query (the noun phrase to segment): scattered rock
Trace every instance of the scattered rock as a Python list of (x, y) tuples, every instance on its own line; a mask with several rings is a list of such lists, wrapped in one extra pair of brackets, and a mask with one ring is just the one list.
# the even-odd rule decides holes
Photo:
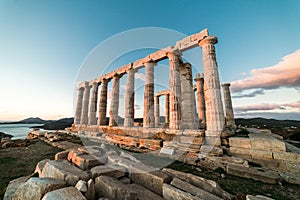
[(142, 186), (135, 184), (130, 184), (130, 186), (129, 187), (136, 192), (137, 192), (137, 197), (138, 199), (149, 200), (163, 200), (163, 198), (155, 193), (149, 190)]
[(87, 192), (87, 182), (82, 180), (79, 180), (75, 186), (75, 188), (81, 192)]
[(77, 168), (66, 161), (58, 161), (52, 160), (48, 162), (47, 162), (42, 171), (41, 177), (43, 178), (44, 177), (54, 178), (63, 180), (69, 185), (75, 186), (75, 185), (79, 180), (83, 180), (87, 181), (90, 177), (90, 176), (87, 172), (83, 171), (78, 168)]
[(105, 197), (109, 199), (120, 200), (124, 199), (131, 200), (136, 200), (137, 198), (137, 193), (130, 188), (129, 186), (122, 183), (116, 179), (111, 177), (105, 176), (99, 176), (101, 177), (97, 177), (95, 181), (95, 186), (96, 194), (98, 194), (98, 196)]
[(85, 193), (85, 197), (89, 200), (95, 200), (95, 185), (93, 179), (90, 179), (87, 183), (87, 192)]
[(274, 200), (274, 199), (261, 195), (251, 196), (253, 195), (247, 195), (246, 198), (246, 200)]
[(43, 160), (38, 162), (35, 169), (34, 173), (38, 173), (39, 175), (40, 177), (42, 173), (42, 171), (46, 163), (50, 161), (50, 159), (45, 159)]
[(202, 145), (200, 149), (200, 152), (203, 153), (213, 156), (222, 156), (223, 154), (223, 150), (220, 148), (215, 146), (207, 145)]
[(26, 176), (25, 177), (21, 177), (13, 180), (9, 182), (9, 183), (6, 189), (6, 192), (5, 192), (3, 200), (11, 200), (13, 195), (19, 187), (25, 183), (30, 177)]
[(55, 160), (66, 160), (68, 157), (68, 155), (70, 151), (68, 150), (64, 150), (66, 151), (57, 152), (59, 153), (55, 154)]
[(66, 187), (68, 188), (64, 188), (52, 191), (47, 193), (42, 199), (43, 200), (86, 200), (86, 198), (82, 195), (80, 191), (73, 187)]
[(197, 200), (201, 200), (201, 199), (190, 194), (174, 187), (170, 185), (166, 184), (163, 184), (163, 198), (167, 200)]
[(126, 168), (119, 166), (115, 166), (107, 164), (108, 165), (100, 165), (92, 168), (91, 170), (92, 178), (95, 178), (102, 175), (110, 176), (112, 177), (119, 178), (124, 176), (126, 171)]
[(61, 180), (49, 178), (42, 178), (32, 177), (25, 183), (18, 188), (15, 192), (12, 197), (12, 200), (22, 200), (26, 199), (35, 200), (39, 200), (48, 192), (61, 188), (66, 186), (65, 182)]

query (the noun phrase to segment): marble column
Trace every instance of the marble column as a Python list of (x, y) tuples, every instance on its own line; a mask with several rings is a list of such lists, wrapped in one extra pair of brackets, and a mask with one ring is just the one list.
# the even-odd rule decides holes
[(93, 82), (92, 85), (91, 93), (90, 106), (88, 122), (88, 125), (96, 125), (97, 123), (96, 114), (97, 100), (98, 86), (98, 82)]
[(83, 105), (82, 109), (81, 120), (80, 124), (83, 125), (87, 125), (88, 123), (88, 113), (89, 103), (90, 91), (90, 87), (89, 82), (85, 82), (84, 91)]
[(83, 99), (84, 88), (80, 87), (79, 89), (78, 87), (78, 92), (77, 101), (75, 115), (74, 124), (80, 124), (81, 120), (82, 107)]
[(190, 63), (182, 63), (180, 67), (180, 72), (181, 92), (181, 107), (185, 109), (181, 109), (181, 128), (186, 129), (197, 129), (198, 127), (198, 122), (196, 114), (196, 103), (195, 96), (193, 88), (192, 69), (192, 67)]
[(196, 73), (196, 78), (194, 79), (196, 83), (197, 93), (198, 115), (198, 117), (200, 121), (201, 127), (203, 127), (205, 128), (206, 121), (206, 117), (205, 113), (206, 111), (205, 106), (204, 89), (204, 74), (202, 73), (198, 73), (197, 75)]
[(145, 69), (145, 75), (146, 77), (144, 91), (144, 104), (143, 123), (143, 127), (154, 127), (155, 123), (154, 114), (154, 66), (157, 64), (153, 62), (146, 62), (148, 63), (144, 63)]
[(109, 80), (105, 79), (104, 78), (101, 82), (101, 88), (100, 95), (99, 99), (100, 99), (99, 103), (98, 116), (98, 125), (102, 126), (106, 125), (106, 121), (107, 103), (107, 94), (108, 84)]
[(179, 74), (180, 67), (180, 53), (178, 52), (168, 52), (167, 55), (169, 59), (170, 71), (170, 80), (169, 84), (170, 92), (170, 117), (169, 115), (170, 120), (169, 124), (169, 128), (173, 130), (177, 130), (180, 128), (180, 124), (181, 116), (180, 117), (181, 112), (181, 108), (180, 104), (181, 100), (181, 94), (180, 73)]
[(160, 125), (160, 112), (159, 108), (160, 110), (159, 103), (159, 96), (155, 96), (155, 127), (159, 127)]
[(169, 117), (169, 107), (170, 109), (169, 100), (170, 99), (169, 96), (171, 95), (167, 94), (165, 96), (166, 100), (165, 105), (165, 123), (168, 124), (169, 124), (169, 120), (170, 122)]
[(225, 109), (226, 117), (226, 125), (231, 127), (235, 127), (236, 126), (235, 123), (233, 109), (231, 97), (230, 88), (230, 83), (226, 83), (222, 84), (222, 85), (224, 96)]
[(110, 107), (109, 118), (109, 126), (117, 126), (118, 124), (118, 119), (119, 101), (119, 92), (120, 80), (121, 76), (119, 74), (115, 74), (117, 75), (114, 75), (112, 85), (112, 94)]
[(204, 91), (205, 95), (206, 115), (206, 123), (207, 129), (205, 133), (206, 134), (206, 138), (210, 142), (206, 142), (216, 145), (220, 145), (220, 136), (225, 124), (224, 114), (222, 101), (221, 96), (219, 76), (214, 44), (218, 43), (217, 37), (213, 36), (209, 36), (199, 42), (200, 47), (202, 47), (202, 54), (203, 58), (202, 59), (204, 67)]
[(133, 127), (134, 125), (134, 85), (135, 69), (129, 69), (127, 72), (127, 81), (126, 88), (125, 107), (125, 112), (124, 127)]

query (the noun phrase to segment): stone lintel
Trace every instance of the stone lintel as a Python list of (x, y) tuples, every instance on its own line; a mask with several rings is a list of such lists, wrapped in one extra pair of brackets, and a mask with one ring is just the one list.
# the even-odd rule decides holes
[(181, 40), (176, 42), (176, 48), (181, 51), (183, 51), (188, 50), (192, 48), (197, 47), (199, 42), (209, 35), (208, 33), (208, 29), (205, 29), (200, 32), (187, 37)]

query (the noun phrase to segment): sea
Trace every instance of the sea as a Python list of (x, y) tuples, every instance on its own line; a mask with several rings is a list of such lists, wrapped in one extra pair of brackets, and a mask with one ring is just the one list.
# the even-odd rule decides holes
[(33, 129), (30, 127), (36, 126), (40, 126), (44, 124), (0, 124), (0, 132), (1, 132), (15, 136), (11, 139), (22, 139), (26, 138), (27, 134)]

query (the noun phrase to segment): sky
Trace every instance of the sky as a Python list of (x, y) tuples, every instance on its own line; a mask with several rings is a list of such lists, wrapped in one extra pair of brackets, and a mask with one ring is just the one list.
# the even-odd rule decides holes
[[(0, 120), (19, 120), (29, 117), (39, 117), (45, 119), (56, 119), (73, 116), (76, 99), (76, 85), (78, 81), (91, 80), (107, 72), (146, 56), (160, 48), (171, 46), (178, 40), (207, 28), (210, 35), (217, 35), (216, 53), (221, 83), (230, 82), (231, 86), (233, 106), (236, 117), (262, 117), (280, 119), (300, 119), (300, 0), (226, 0), (197, 0), (193, 1), (173, 0), (158, 0), (146, 1), (136, 0), (120, 1), (100, 0), (96, 1), (70, 0), (31, 0), (27, 1), (15, 0), (1, 0), (0, 8)], [(168, 63), (165, 59), (155, 67), (155, 92), (168, 88)], [(140, 69), (136, 74), (135, 91), (135, 101), (136, 117), (142, 117), (144, 70)], [(193, 74), (203, 71), (201, 48), (197, 48), (184, 53), (183, 58), (193, 64)], [(121, 78), (120, 103), (120, 116), (124, 115), (124, 100), (126, 80), (126, 76)], [(161, 115), (164, 115), (164, 96), (160, 101)]]

